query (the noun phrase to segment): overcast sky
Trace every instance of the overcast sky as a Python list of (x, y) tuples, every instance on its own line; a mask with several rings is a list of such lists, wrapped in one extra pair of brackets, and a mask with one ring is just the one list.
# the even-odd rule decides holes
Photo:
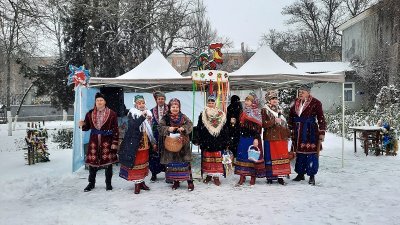
[(259, 44), (262, 34), (268, 32), (271, 28), (280, 31), (286, 30), (287, 25), (284, 22), (289, 18), (281, 14), (283, 8), (296, 1), (297, 0), (203, 0), (207, 8), (208, 15), (214, 29), (216, 29), (219, 36), (228, 37), (234, 42), (234, 49), (240, 49), (240, 43), (243, 42), (253, 50), (256, 50), (259, 46)]

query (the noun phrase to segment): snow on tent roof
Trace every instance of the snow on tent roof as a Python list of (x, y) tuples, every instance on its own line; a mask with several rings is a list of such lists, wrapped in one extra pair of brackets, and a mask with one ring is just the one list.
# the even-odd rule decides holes
[(119, 79), (158, 79), (179, 78), (183, 78), (172, 66), (167, 60), (160, 52), (157, 48), (156, 50), (141, 63), (130, 71), (116, 78)]
[(323, 73), (337, 71), (354, 71), (354, 70), (349, 62), (295, 62), (294, 65), (298, 70), (307, 73)]
[(262, 46), (243, 66), (236, 71), (230, 74), (231, 76), (250, 75), (266, 75), (287, 74), (300, 74), (302, 73), (284, 61), (268, 46)]

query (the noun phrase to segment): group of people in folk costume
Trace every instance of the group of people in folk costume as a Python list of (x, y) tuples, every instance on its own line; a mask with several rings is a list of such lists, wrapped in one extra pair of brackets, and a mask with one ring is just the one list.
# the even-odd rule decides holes
[[(299, 97), (295, 99), (290, 109), (289, 115), (285, 117), (279, 103), (277, 91), (269, 91), (265, 96), (266, 103), (260, 110), (258, 97), (254, 94), (249, 94), (245, 99), (243, 106), (238, 96), (232, 96), (226, 114), (216, 107), (216, 96), (210, 95), (207, 99), (207, 104), (199, 116), (194, 138), (201, 151), (201, 171), (204, 183), (212, 182), (218, 186), (222, 184), (220, 178), (227, 174), (223, 165), (223, 152), (230, 149), (235, 158), (234, 166), (234, 173), (240, 176), (237, 186), (245, 183), (246, 177), (250, 177), (250, 185), (254, 185), (257, 178), (265, 178), (270, 185), (275, 180), (282, 185), (286, 184), (283, 178), (291, 174), (290, 155), (296, 155), (295, 171), (298, 175), (292, 180), (297, 181), (305, 180), (305, 175), (309, 175), (309, 183), (315, 186), (315, 176), (318, 171), (319, 163), (318, 159), (324, 138), (326, 125), (321, 102), (310, 95), (310, 86), (306, 84), (299, 88)], [(85, 131), (91, 130), (91, 134), (85, 161), (89, 168), (89, 183), (83, 191), (91, 191), (95, 186), (96, 173), (99, 167), (105, 167), (106, 181), (106, 190), (111, 190), (112, 164), (117, 162), (121, 163), (119, 176), (135, 184), (134, 193), (139, 194), (141, 190), (150, 190), (143, 179), (152, 171), (151, 181), (156, 181), (158, 173), (165, 172), (165, 178), (168, 183), (172, 183), (172, 190), (179, 189), (181, 181), (187, 181), (187, 187), (189, 191), (194, 191), (194, 186), (191, 169), (192, 153), (190, 149), (189, 135), (192, 133), (193, 125), (191, 120), (181, 112), (181, 103), (179, 99), (173, 98), (166, 104), (166, 97), (161, 91), (153, 93), (157, 104), (151, 111), (147, 109), (144, 97), (137, 94), (134, 99), (134, 107), (128, 111), (128, 127), (121, 145), (118, 147), (118, 125), (116, 113), (106, 107), (104, 96), (100, 92), (95, 95), (95, 107), (87, 113), (84, 121), (79, 121), (79, 126)], [(165, 139), (172, 133), (177, 133), (181, 143), (179, 151), (170, 151), (165, 146)], [(288, 139), (293, 140), (290, 152), (288, 150)]]

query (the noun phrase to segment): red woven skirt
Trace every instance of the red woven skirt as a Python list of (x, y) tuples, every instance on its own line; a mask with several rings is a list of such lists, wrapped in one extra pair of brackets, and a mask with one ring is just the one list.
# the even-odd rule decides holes
[(212, 176), (219, 176), (223, 175), (224, 171), (222, 161), (222, 155), (221, 151), (212, 152), (208, 151), (202, 151), (202, 172), (207, 175)]
[(139, 149), (137, 152), (134, 164), (134, 167), (131, 169), (122, 165), (121, 164), (120, 172), (119, 176), (129, 181), (139, 182), (138, 183), (142, 182), (149, 172), (149, 149)]
[(288, 142), (286, 141), (270, 141), (270, 150), (272, 165), (272, 175), (275, 176), (285, 176), (291, 173), (290, 161), (289, 157), (288, 148)]

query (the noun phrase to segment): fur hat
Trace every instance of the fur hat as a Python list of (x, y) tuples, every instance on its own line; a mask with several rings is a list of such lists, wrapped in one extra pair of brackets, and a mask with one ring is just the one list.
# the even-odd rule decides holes
[(99, 98), (103, 98), (105, 101), (105, 97), (102, 93), (98, 92), (95, 94), (95, 99)]
[(269, 101), (274, 98), (278, 98), (278, 92), (275, 90), (272, 90), (268, 91), (265, 95), (265, 100), (268, 101)]
[(306, 84), (302, 84), (299, 88), (299, 90), (303, 90), (309, 92), (310, 92), (313, 85), (311, 84), (313, 83), (310, 83)]
[(154, 99), (157, 100), (158, 97), (162, 97), (166, 98), (165, 94), (163, 92), (159, 91), (155, 91), (153, 94)]

